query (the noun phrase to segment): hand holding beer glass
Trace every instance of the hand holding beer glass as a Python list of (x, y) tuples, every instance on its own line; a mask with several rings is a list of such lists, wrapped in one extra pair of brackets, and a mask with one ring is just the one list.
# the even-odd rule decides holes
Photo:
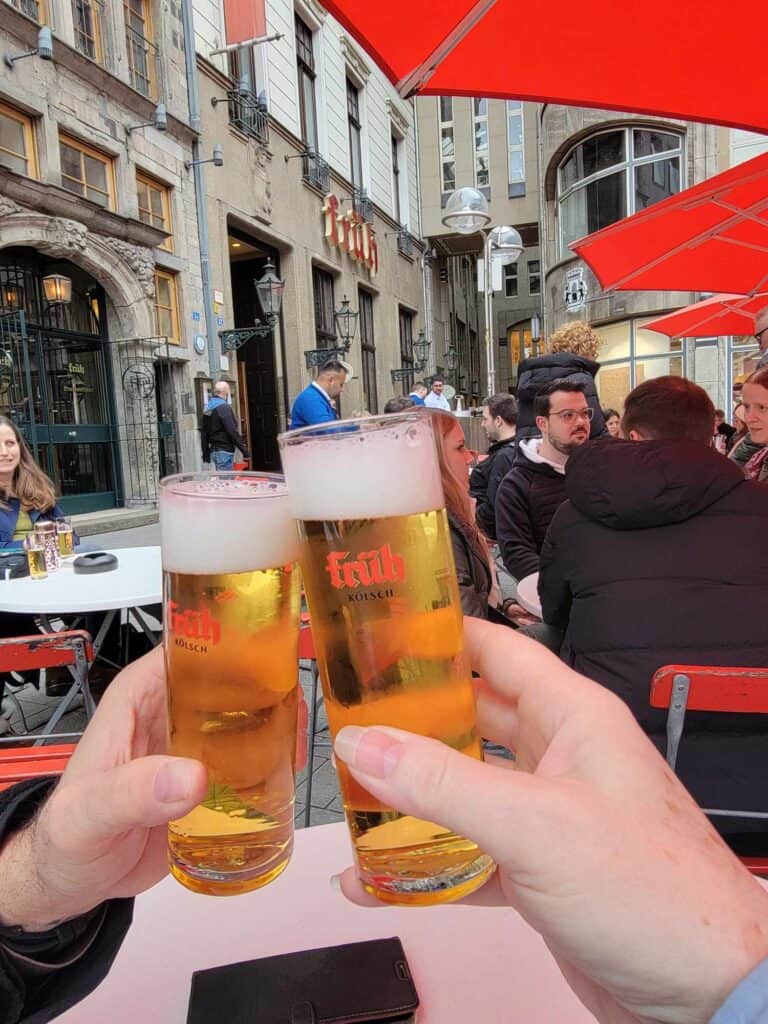
[(298, 672), (299, 576), (296, 564), (299, 546), (295, 522), (290, 515), (284, 480), (267, 473), (180, 474), (161, 481), (160, 516), (164, 588), (164, 644), (168, 684), (169, 754), (200, 760), (208, 770), (208, 790), (204, 802), (169, 827), (170, 872), (188, 889), (212, 895), (239, 894), (265, 885), (284, 871), (292, 851)]
[[(482, 759), (481, 741), (477, 734), (471, 672), (463, 650), (462, 614), (430, 414), (410, 412), (311, 427), (281, 435), (280, 442), (293, 515), (298, 519), (305, 544), (301, 563), (330, 727), (334, 735), (346, 725), (385, 725), (436, 738), (469, 756)], [(495, 868), (492, 860), (473, 843), (440, 826), (408, 816), (382, 805), (355, 781), (344, 764), (336, 764), (361, 881), (368, 890), (385, 902), (424, 905), (458, 899), (482, 885)]]

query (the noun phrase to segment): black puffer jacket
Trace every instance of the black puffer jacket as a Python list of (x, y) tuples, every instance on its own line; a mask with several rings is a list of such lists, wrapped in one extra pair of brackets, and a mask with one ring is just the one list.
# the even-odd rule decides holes
[(496, 495), (496, 532), (505, 568), (517, 580), (539, 570), (539, 555), (550, 523), (557, 509), (566, 498), (564, 474), (538, 457), (539, 439), (529, 439), (519, 447), (514, 465), (501, 482)]
[(531, 357), (520, 362), (518, 366), (518, 379), (517, 396), (518, 402), (517, 441), (537, 436), (541, 433), (536, 425), (533, 404), (534, 398), (545, 386), (558, 379), (564, 379), (584, 385), (587, 402), (593, 410), (590, 433), (591, 439), (607, 436), (607, 431), (594, 380), (601, 364), (566, 351), (547, 355)]
[[(768, 488), (745, 481), (740, 468), (707, 446), (690, 441), (613, 441), (587, 444), (569, 457), (566, 475), (567, 500), (556, 513), (542, 552), (539, 588), (545, 621), (567, 628), (561, 656), (576, 669), (612, 690), (626, 701), (645, 730), (663, 750), (666, 712), (649, 708), (649, 688), (654, 671), (667, 664), (768, 667), (768, 542)], [(768, 716), (716, 715), (689, 711), (678, 763), (679, 775), (704, 807), (768, 811), (768, 787), (765, 783), (768, 754)]]
[(478, 528), (491, 540), (496, 540), (495, 517), (495, 499), (500, 484), (515, 461), (516, 453), (515, 438), (496, 442), (489, 447), (487, 458), (473, 469), (470, 475), (470, 494), (476, 501), (476, 520)]
[(488, 602), (492, 584), (490, 564), (473, 542), (469, 531), (460, 519), (449, 512), (448, 515), (450, 535), (455, 564), (463, 615), (487, 619), (489, 612)]

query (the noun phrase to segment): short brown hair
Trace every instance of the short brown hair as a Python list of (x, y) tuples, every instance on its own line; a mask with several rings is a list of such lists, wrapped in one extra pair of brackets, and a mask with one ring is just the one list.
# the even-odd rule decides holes
[(482, 404), (488, 408), (490, 417), (494, 419), (499, 416), (508, 425), (513, 426), (517, 424), (518, 414), (518, 408), (516, 400), (512, 395), (502, 393), (485, 398)]
[(645, 438), (657, 440), (678, 440), (687, 439), (709, 444), (713, 435), (715, 410), (712, 401), (703, 388), (684, 378), (675, 376), (664, 376), (643, 382), (626, 398), (621, 426), (625, 437), (633, 430)]
[(757, 369), (750, 375), (744, 383), (749, 384), (755, 384), (768, 390), (768, 365)]

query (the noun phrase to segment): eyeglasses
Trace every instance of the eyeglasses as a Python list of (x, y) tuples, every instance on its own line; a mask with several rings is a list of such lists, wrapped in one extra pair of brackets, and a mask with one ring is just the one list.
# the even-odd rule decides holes
[(577, 420), (585, 419), (583, 420), (592, 421), (594, 410), (590, 407), (578, 410), (566, 410), (550, 413), (549, 416), (557, 416), (566, 425), (572, 424)]

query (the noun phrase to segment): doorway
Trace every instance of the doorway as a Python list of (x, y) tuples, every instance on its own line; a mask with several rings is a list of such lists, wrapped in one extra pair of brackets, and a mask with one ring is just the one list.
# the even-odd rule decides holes
[[(281, 467), (277, 439), (280, 428), (275, 347), (275, 333), (265, 338), (253, 338), (238, 350), (238, 383), (243, 432), (250, 445), (252, 468), (279, 472)], [(240, 328), (248, 327), (262, 315), (253, 281), (260, 277), (267, 259), (271, 259), (279, 275), (279, 258), (278, 253), (230, 230), (229, 246), (234, 326)]]

